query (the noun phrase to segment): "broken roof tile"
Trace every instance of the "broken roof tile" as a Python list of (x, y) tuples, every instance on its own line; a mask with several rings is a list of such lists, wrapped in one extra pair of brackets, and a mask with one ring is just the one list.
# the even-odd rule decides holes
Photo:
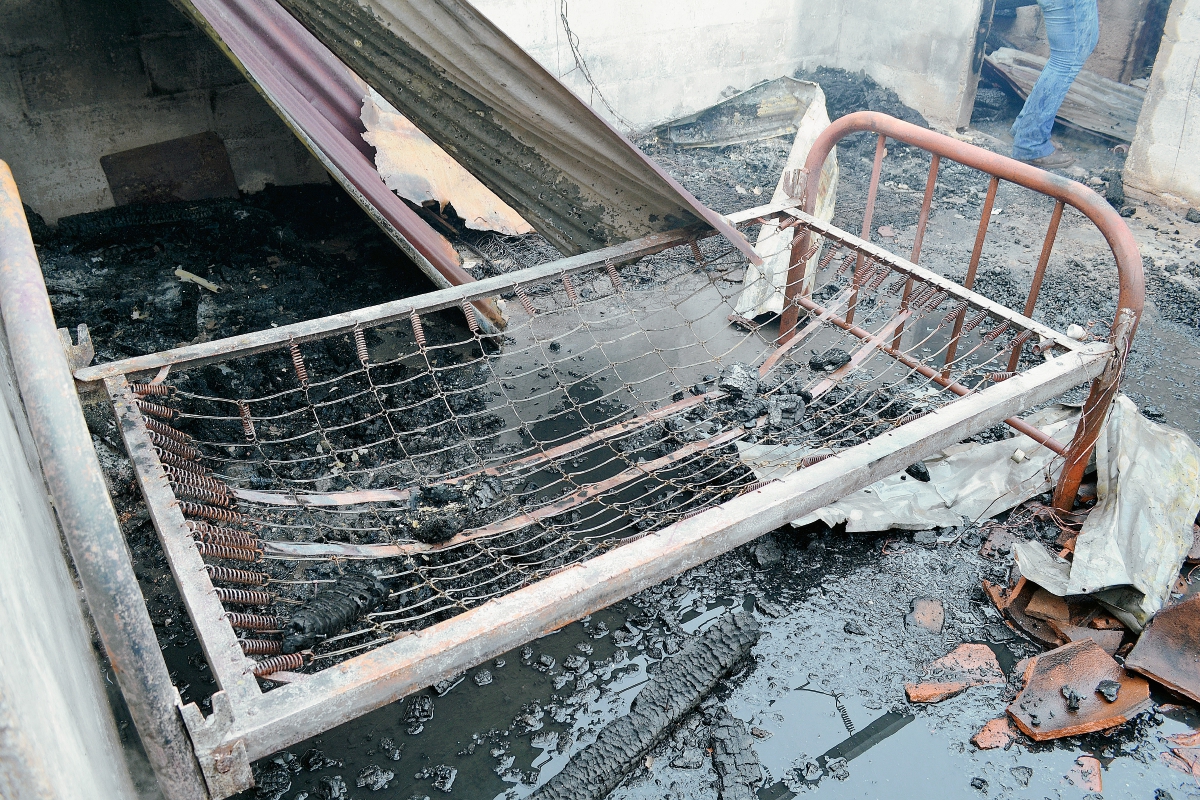
[(961, 644), (948, 654), (931, 662), (925, 669), (925, 676), (935, 679), (915, 684), (906, 684), (905, 690), (910, 703), (936, 703), (953, 696), (971, 687), (988, 684), (1005, 683), (1006, 679), (991, 648), (983, 644)]
[(1151, 620), (1127, 659), (1127, 667), (1200, 703), (1200, 613), (1200, 594), (1161, 611)]

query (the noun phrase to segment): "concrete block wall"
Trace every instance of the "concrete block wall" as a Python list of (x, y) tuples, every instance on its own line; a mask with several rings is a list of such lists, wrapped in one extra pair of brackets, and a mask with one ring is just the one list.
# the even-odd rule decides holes
[[(697, 110), (719, 100), (726, 87), (744, 89), (759, 81), (822, 65), (865, 71), (935, 123), (951, 128), (957, 123), (969, 81), (969, 69), (982, 0), (743, 0), (737, 3), (718, 0), (606, 0), (602, 3), (577, 2), (567, 3), (567, 17), (596, 85), (620, 117), (635, 128), (645, 128)], [(602, 113), (611, 116), (578, 69), (560, 20), (561, 0), (479, 0), (474, 4), (543, 65)]]
[(9, 163), (26, 202), (51, 222), (62, 216), (112, 206), (113, 200), (99, 160), (104, 155), (210, 130), (222, 137), (241, 190), (256, 191), (268, 183), (283, 185), (327, 180), (324, 171), (215, 45), (165, 0), (8, 0), (0, 6), (0, 157)]
[(1168, 18), (1134, 139), (1125, 165), (1124, 178), (1127, 185), (1146, 192), (1170, 195), (1177, 201), (1200, 207), (1200, 0), (1174, 0)]

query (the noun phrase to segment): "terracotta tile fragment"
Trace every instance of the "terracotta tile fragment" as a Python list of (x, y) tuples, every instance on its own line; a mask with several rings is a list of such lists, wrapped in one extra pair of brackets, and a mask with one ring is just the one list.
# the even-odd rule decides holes
[(1031, 617), (1047, 621), (1069, 621), (1070, 615), (1067, 603), (1064, 598), (1056, 596), (1045, 590), (1039, 588), (1034, 591), (1025, 609), (1025, 613)]
[(1017, 738), (1018, 733), (1007, 716), (989, 721), (971, 740), (972, 744), (982, 750), (1001, 748), (1006, 748)]
[(1127, 659), (1127, 667), (1195, 701), (1200, 703), (1200, 595), (1196, 595), (1159, 612), (1149, 623)]
[(1193, 777), (1200, 778), (1200, 731), (1187, 734), (1177, 734), (1166, 737), (1169, 750), (1160, 754), (1160, 759), (1169, 766)]
[(925, 677), (933, 679), (915, 684), (905, 684), (906, 695), (911, 703), (936, 703), (953, 696), (970, 687), (987, 684), (1004, 683), (1006, 679), (992, 650), (984, 644), (961, 644), (948, 654), (930, 663), (925, 670)]
[(1089, 639), (1099, 644), (1104, 651), (1110, 655), (1115, 654), (1123, 639), (1124, 634), (1123, 630), (1104, 630), (1081, 627), (1054, 620), (1047, 620), (1047, 624), (1061, 637), (1068, 642), (1074, 642)]
[(1010, 627), (1037, 642), (1049, 647), (1057, 647), (1062, 641), (1049, 625), (1043, 620), (1029, 616), (1026, 612), (1029, 603), (1038, 588), (1022, 576), (1012, 588), (1007, 590), (986, 580), (983, 581), (983, 589)]
[[(1071, 643), (1032, 658), (1026, 672), (1026, 684), (1007, 709), (1018, 729), (1035, 740), (1042, 741), (1102, 730), (1123, 724), (1151, 705), (1148, 682), (1127, 673), (1094, 641), (1088, 639)], [(1114, 680), (1121, 684), (1117, 700), (1111, 703), (1095, 690), (1103, 680)], [(1068, 710), (1067, 696), (1078, 696), (1079, 708), (1075, 711)]]
[(945, 623), (945, 612), (941, 601), (937, 599), (928, 597), (919, 597), (912, 600), (910, 606), (910, 611), (905, 618), (906, 627), (911, 629), (916, 628), (937, 634), (941, 633)]
[(1066, 776), (1071, 783), (1086, 793), (1102, 793), (1102, 768), (1100, 762), (1093, 756), (1080, 756)]

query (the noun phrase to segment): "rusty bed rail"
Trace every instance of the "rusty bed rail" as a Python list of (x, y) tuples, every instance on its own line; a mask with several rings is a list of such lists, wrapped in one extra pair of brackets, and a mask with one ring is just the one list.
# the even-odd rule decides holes
[[(888, 138), (922, 149), (932, 155), (910, 259), (915, 265), (919, 260), (942, 159), (948, 159), (991, 176), (981, 212), (979, 226), (962, 287), (973, 288), (1001, 179), (1056, 199), (1022, 315), (1032, 318), (1065, 206), (1070, 205), (1090, 220), (1104, 237), (1115, 257), (1119, 290), (1116, 315), (1110, 327), (1109, 342), (1114, 348), (1111, 364), (1093, 381), (1077, 429), (1064, 455), (1065, 462), (1055, 488), (1054, 506), (1069, 511), (1106, 415), (1118, 391), (1121, 375), (1144, 305), (1144, 276), (1141, 257), (1131, 231), (1113, 207), (1089, 188), (1069, 179), (880, 113), (866, 111), (849, 114), (835, 121), (818, 137), (808, 155), (803, 174), (818, 175), (830, 151), (848, 135), (869, 131), (878, 135), (860, 237), (868, 242)], [(812, 228), (802, 226), (803, 233), (794, 239), (787, 282), (787, 297), (780, 327), (780, 342), (786, 342), (795, 332), (801, 310), (809, 305), (800, 296), (805, 290)], [(963, 323), (963, 311), (956, 322), (945, 358), (947, 365), (953, 361)], [(854, 282), (855, 288), (842, 322), (853, 324), (859, 281)], [(816, 204), (816, 192), (806, 192), (802, 209), (811, 216)], [(1012, 351), (1008, 370), (1015, 369), (1024, 345)], [(914, 285), (911, 279), (905, 287), (902, 302), (906, 305)], [(863, 269), (864, 259), (860, 252), (854, 264), (855, 276)]]

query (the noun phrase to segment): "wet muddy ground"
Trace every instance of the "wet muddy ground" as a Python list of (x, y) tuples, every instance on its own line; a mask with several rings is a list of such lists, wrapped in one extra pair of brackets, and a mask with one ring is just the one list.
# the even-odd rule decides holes
[[(709, 751), (714, 731), (728, 715), (744, 723), (763, 778), (757, 797), (1083, 797), (1095, 790), (1078, 784), (1077, 757), (1091, 754), (1102, 762), (1103, 797), (1155, 798), (1200, 796), (1193, 780), (1162, 765), (1163, 736), (1200, 726), (1200, 718), (1168, 696), (1156, 696), (1156, 709), (1115, 731), (1040, 745), (1020, 742), (1005, 750), (979, 751), (968, 741), (985, 722), (1001, 715), (1015, 684), (978, 687), (934, 706), (908, 705), (902, 688), (930, 661), (963, 642), (987, 642), (1011, 679), (1014, 663), (1038, 650), (1005, 628), (980, 591), (980, 580), (1007, 576), (1012, 558), (980, 556), (981, 531), (964, 528), (869, 537), (820, 528), (785, 529), (469, 672), (455, 685), (424, 691), (257, 764), (260, 787), (246, 798), (423, 797), (520, 797), (529, 794), (629, 705), (649, 676), (668, 668), (684, 641), (733, 608), (752, 610), (764, 630), (748, 664), (739, 669), (636, 768), (614, 798), (716, 798), (718, 780)], [(258, 329), (428, 291), (429, 287), (343, 195), (327, 186), (272, 190), (173, 224), (114, 227), (101, 221), (40, 235), (39, 251), (59, 326), (90, 325), (100, 361)], [(1129, 222), (1145, 258), (1148, 303), (1124, 380), (1124, 389), (1149, 415), (1200, 436), (1200, 224), (1187, 223), (1181, 213), (1131, 200)], [(87, 413), (166, 657), (186, 700), (205, 704), (213, 687), (136, 490), (108, 411), (92, 406)], [(1103, 241), (1079, 215), (1067, 212), (1036, 316), (1060, 328), (1075, 322), (1102, 336), (1113, 311), (1113, 267)], [(719, 150), (672, 151), (646, 139), (640, 144), (703, 201), (725, 213), (769, 200), (791, 143), (775, 140)], [(1012, 307), (1021, 307), (1045, 229), (1050, 204), (1002, 187), (980, 268), (979, 291)], [(948, 275), (964, 275), (987, 179), (948, 164), (944, 166), (920, 263)], [(929, 161), (904, 147), (891, 147), (886, 159), (871, 239), (908, 256)], [(835, 224), (858, 231), (875, 142), (863, 134), (839, 149), (842, 176)], [(1103, 171), (1120, 165), (1106, 144), (1080, 135), (1062, 134), (1081, 161), (1072, 176), (1104, 192)], [(886, 93), (825, 74), (833, 115), (865, 106), (896, 113)], [(911, 601), (922, 596), (942, 601), (946, 624), (939, 634), (905, 626)], [(980, 123), (964, 137), (1003, 153), (1006, 122), (1001, 118)], [(220, 295), (175, 277), (179, 267), (221, 285)], [(451, 329), (462, 323), (447, 314), (436, 323)]]

